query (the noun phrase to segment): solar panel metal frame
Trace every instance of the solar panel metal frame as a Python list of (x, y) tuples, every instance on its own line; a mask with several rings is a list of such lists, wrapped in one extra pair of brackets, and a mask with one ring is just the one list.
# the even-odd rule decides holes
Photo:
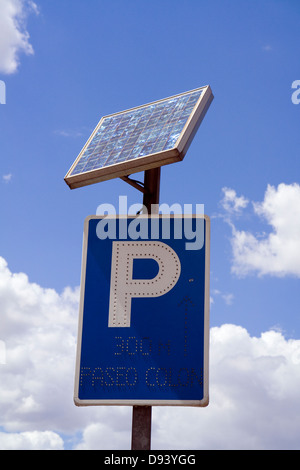
[[(119, 177), (123, 177), (135, 173), (158, 167), (172, 163), (182, 161), (213, 99), (213, 95), (210, 86), (208, 85), (203, 87), (156, 101), (123, 111), (102, 117), (98, 124), (68, 172), (64, 179), (70, 188), (73, 189), (103, 181)], [(202, 91), (175, 144), (171, 149), (161, 151), (138, 157), (121, 162), (115, 163), (88, 171), (72, 175), (73, 171), (86, 150), (94, 138), (105, 119), (134, 111), (150, 106), (156, 105), (172, 99), (196, 92), (201, 90)]]

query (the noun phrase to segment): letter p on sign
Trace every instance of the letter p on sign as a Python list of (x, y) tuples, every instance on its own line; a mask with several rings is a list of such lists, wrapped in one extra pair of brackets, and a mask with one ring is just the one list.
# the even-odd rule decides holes
[[(109, 327), (130, 327), (131, 319), (131, 298), (158, 297), (163, 295), (170, 291), (176, 284), (179, 278), (181, 270), (180, 260), (174, 250), (166, 244), (158, 241), (152, 242), (149, 241), (145, 242), (113, 242), (111, 273), (110, 295), (109, 314)], [(158, 274), (152, 279), (133, 279), (133, 263), (134, 259), (153, 259), (158, 263), (159, 267)]]

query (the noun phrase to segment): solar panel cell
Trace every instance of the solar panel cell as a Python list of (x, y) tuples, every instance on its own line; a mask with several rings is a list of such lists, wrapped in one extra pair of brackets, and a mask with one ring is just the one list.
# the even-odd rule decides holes
[[(190, 134), (206, 112), (205, 106), (209, 106), (212, 99), (212, 94), (209, 87), (204, 87), (199, 89), (126, 111), (102, 118), (89, 140), (64, 179), (71, 188), (139, 171), (153, 165), (153, 161), (158, 166), (183, 159), (186, 149), (180, 151), (174, 147), (182, 140), (189, 141), (185, 133)], [(159, 152), (161, 159), (156, 156)], [(192, 123), (189, 129), (188, 122)], [(155, 153), (155, 158), (151, 158)]]

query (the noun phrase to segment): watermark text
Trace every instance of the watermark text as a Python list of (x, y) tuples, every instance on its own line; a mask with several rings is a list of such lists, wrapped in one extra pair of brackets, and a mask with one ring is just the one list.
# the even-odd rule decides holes
[(296, 105), (300, 103), (300, 80), (294, 80), (291, 87), (293, 89), (295, 89), (295, 91), (293, 92), (291, 97), (292, 103)]
[(0, 104), (1, 104), (5, 105), (6, 103), (6, 85), (4, 81), (0, 80)]
[(4, 341), (0, 341), (0, 365), (6, 365), (6, 346)]
[[(146, 207), (139, 204), (134, 204), (128, 207), (127, 196), (119, 196), (119, 207), (117, 208), (111, 204), (105, 203), (98, 206), (96, 215), (106, 216), (97, 224), (96, 232), (99, 239), (103, 240), (108, 238), (114, 240), (118, 239), (143, 240), (156, 240), (185, 239), (185, 250), (199, 250), (203, 247), (204, 241), (204, 221), (202, 217), (192, 217), (192, 214), (197, 215), (204, 215), (204, 204), (196, 204), (194, 209), (193, 204), (183, 204), (175, 203), (171, 205), (165, 203), (152, 205), (150, 223)], [(117, 234), (117, 225), (115, 217), (118, 215), (124, 216), (119, 221)], [(131, 216), (136, 216), (128, 223), (127, 217)], [(160, 223), (158, 214), (164, 215)]]

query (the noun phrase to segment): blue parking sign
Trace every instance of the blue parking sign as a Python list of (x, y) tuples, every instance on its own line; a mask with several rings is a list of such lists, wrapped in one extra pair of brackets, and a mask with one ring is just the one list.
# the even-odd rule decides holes
[(161, 215), (151, 216), (140, 215), (135, 217), (126, 216), (91, 216), (86, 219), (84, 229), (81, 289), (74, 400), (77, 406), (98, 405), (169, 405), (208, 406), (209, 300), (210, 219), (204, 215), (165, 216)]

